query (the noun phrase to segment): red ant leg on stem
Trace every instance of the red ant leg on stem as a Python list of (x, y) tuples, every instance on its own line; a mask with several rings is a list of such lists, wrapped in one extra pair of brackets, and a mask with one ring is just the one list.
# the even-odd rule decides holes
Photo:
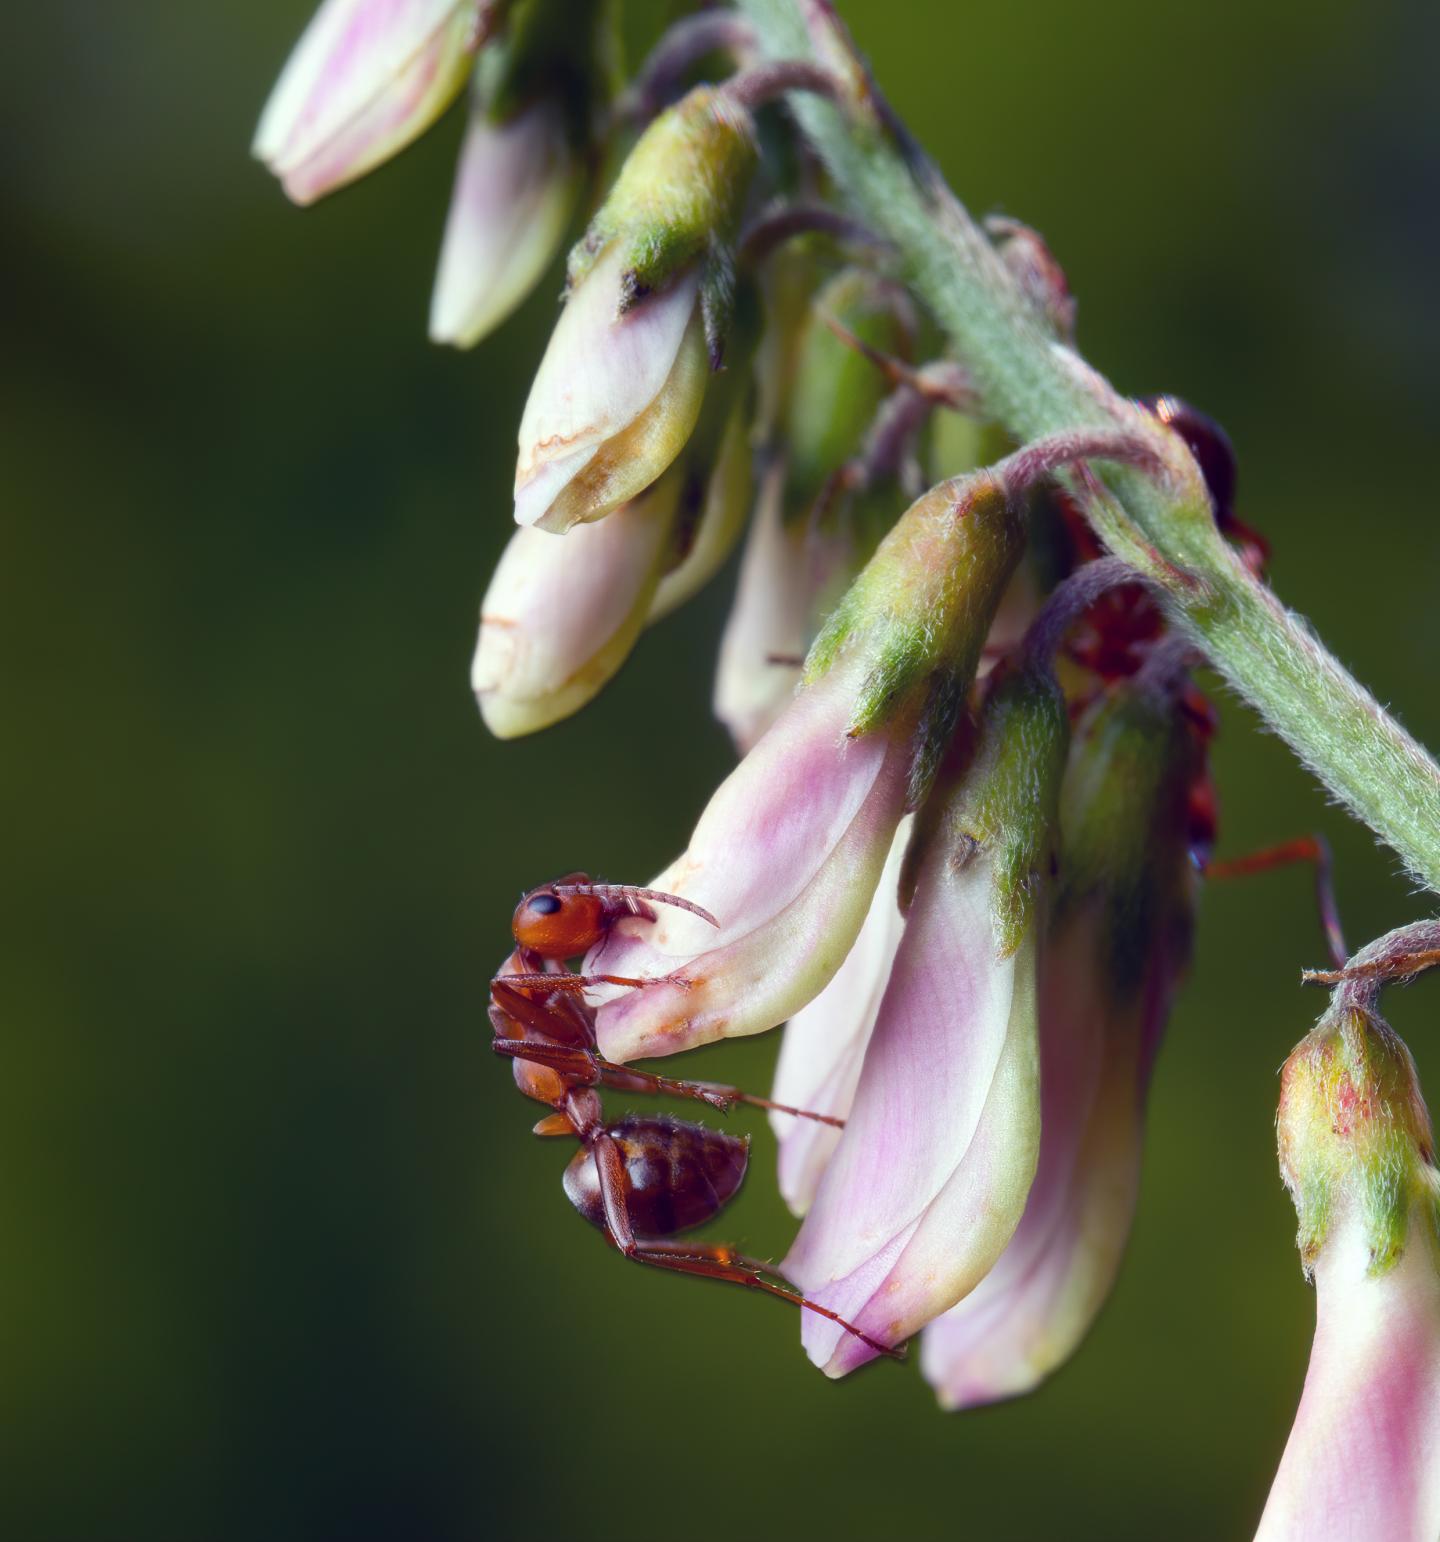
[(1308, 862), (1314, 865), (1316, 903), (1328, 953), (1337, 969), (1343, 969), (1349, 955), (1344, 941), (1333, 884), (1333, 861), (1329, 843), (1320, 835), (1311, 835), (1297, 838), (1235, 858), (1219, 861), (1208, 861), (1200, 869), (1204, 877), (1223, 879), (1248, 876), (1297, 863)]

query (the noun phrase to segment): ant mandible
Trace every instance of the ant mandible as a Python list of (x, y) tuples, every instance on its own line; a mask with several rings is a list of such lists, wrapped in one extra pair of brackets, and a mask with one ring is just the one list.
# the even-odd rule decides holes
[(709, 912), (679, 897), (633, 886), (596, 884), (578, 872), (532, 890), (521, 899), (511, 923), (516, 947), (491, 982), (489, 1014), (496, 1053), (511, 1060), (518, 1090), (553, 1110), (534, 1126), (536, 1136), (577, 1139), (581, 1146), (564, 1171), (563, 1186), (574, 1207), (626, 1257), (651, 1266), (757, 1289), (823, 1315), (883, 1354), (899, 1359), (899, 1352), (870, 1338), (837, 1314), (788, 1287), (768, 1268), (726, 1244), (678, 1242), (675, 1235), (712, 1219), (736, 1193), (748, 1168), (748, 1140), (665, 1115), (631, 1115), (607, 1124), (598, 1088), (661, 1094), (701, 1101), (726, 1113), (739, 1102), (843, 1127), (843, 1121), (748, 1094), (734, 1087), (680, 1080), (634, 1070), (606, 1060), (598, 1052), (594, 1010), (579, 993), (589, 984), (608, 983), (642, 989), (649, 981), (616, 976), (572, 974), (564, 962), (587, 952), (625, 916), (654, 921), (656, 904), (676, 906), (718, 925)]

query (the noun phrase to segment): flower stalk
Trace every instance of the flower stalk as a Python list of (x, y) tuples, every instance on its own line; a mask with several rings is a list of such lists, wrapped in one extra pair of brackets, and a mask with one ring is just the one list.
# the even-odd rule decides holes
[[(1440, 892), (1440, 767), (1244, 564), (1217, 531), (1198, 470), (1179, 441), (1165, 444), (1163, 429), (1059, 341), (1007, 265), (928, 162), (876, 103), (873, 88), (856, 92), (864, 111), (812, 95), (792, 97), (791, 109), (857, 214), (894, 244), (917, 292), (924, 298), (972, 376), (990, 415), (1022, 440), (1084, 428), (1120, 428), (1151, 437), (1173, 473), (1168, 478), (1114, 466), (1102, 482), (1079, 469), (1064, 478), (1108, 548), (1161, 582), (1169, 616), (1331, 792), (1399, 854), (1414, 877)], [(820, 0), (738, 0), (755, 31), (760, 58), (802, 59), (848, 52), (838, 21)]]

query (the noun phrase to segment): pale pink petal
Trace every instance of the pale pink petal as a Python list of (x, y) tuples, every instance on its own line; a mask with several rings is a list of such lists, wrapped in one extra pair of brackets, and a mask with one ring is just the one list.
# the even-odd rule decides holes
[(879, 732), (852, 741), (845, 736), (856, 688), (852, 670), (839, 666), (799, 695), (781, 719), (718, 789), (698, 823), (686, 854), (653, 881), (653, 887), (682, 896), (710, 911), (720, 921), (719, 931), (687, 912), (662, 906), (657, 921), (622, 921), (586, 962), (587, 971), (656, 979), (678, 974), (679, 980), (618, 993), (598, 1007), (597, 1028), (602, 1052), (615, 1060), (670, 1053), (715, 1039), (764, 1031), (784, 1020), (816, 995), (839, 968), (861, 927), (904, 807), (911, 752), (908, 734)]
[(715, 716), (725, 725), (741, 755), (749, 751), (781, 714), (793, 696), (801, 674), (801, 662), (808, 647), (811, 597), (802, 527), (787, 528), (782, 520), (785, 467), (778, 459), (767, 468), (742, 556), (734, 600), (722, 635), (713, 701)]
[(262, 114), (253, 150), (281, 180), (293, 201), (306, 204), (378, 165), (424, 131), (460, 91), (473, 63), (466, 45), (474, 25), (474, 7), (453, 0), (325, 0), (290, 57)]
[[(990, 865), (982, 853), (957, 872), (947, 850), (925, 862), (866, 1057), (854, 1108), (783, 1270), (811, 1296), (883, 1342), (900, 1343), (975, 1287), (998, 1258), (1015, 1231), (1035, 1169), (1039, 1116), (1034, 927), (1011, 957), (997, 959), (990, 905)], [(801, 1330), (808, 1354), (831, 1375), (842, 1375), (875, 1355), (873, 1350), (815, 1314), (807, 1314)]]
[(1338, 1221), (1315, 1263), (1316, 1330), (1299, 1410), (1257, 1533), (1258, 1542), (1429, 1542), (1440, 1535), (1440, 1253), (1433, 1238), (1433, 1217), (1417, 1205), (1410, 1217), (1408, 1242), (1398, 1262), (1382, 1276), (1370, 1277), (1367, 1232), (1357, 1215)]
[[(864, 1057), (905, 923), (898, 906), (899, 875), (913, 822), (908, 816), (898, 827), (889, 858), (859, 936), (838, 972), (824, 990), (786, 1024), (771, 1097), (781, 1103), (844, 1119), (852, 1107)], [(839, 1141), (841, 1132), (833, 1126), (774, 1112), (769, 1119), (778, 1141), (778, 1178), (780, 1190), (792, 1212), (802, 1217), (811, 1205), (819, 1180)]]
[(554, 255), (565, 232), (579, 183), (568, 141), (564, 115), (559, 105), (543, 99), (503, 124), (492, 123), (480, 108), (472, 113), (458, 165), (431, 304), (429, 330), (432, 340), (468, 348), (502, 322), (526, 297)]
[(482, 603), (480, 631), (472, 669), (472, 686), (488, 728), (502, 739), (533, 732), (567, 716), (589, 701), (620, 667), (643, 626), (673, 525), (678, 484), (668, 479), (603, 521), (577, 526), (562, 536), (523, 528), (513, 534)]
[(696, 267), (620, 315), (621, 283), (626, 257), (623, 247), (615, 242), (567, 299), (533, 382), (521, 422), (515, 489), (515, 518), (520, 525), (540, 522), (557, 496), (605, 442), (632, 424), (656, 399), (670, 376), (698, 303), (699, 273)]

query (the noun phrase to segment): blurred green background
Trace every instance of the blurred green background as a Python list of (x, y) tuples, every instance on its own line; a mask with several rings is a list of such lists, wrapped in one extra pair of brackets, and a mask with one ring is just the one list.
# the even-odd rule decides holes
[[(731, 756), (706, 704), (730, 577), (645, 639), (621, 680), (577, 721), (517, 745), (487, 739), (466, 687), (477, 600), (507, 531), (515, 427), (558, 283), (471, 356), (438, 352), (423, 337), (428, 291), (460, 128), (458, 116), (361, 186), (302, 215), (245, 153), (258, 110), (309, 9), (306, 0), (105, 6), (61, 0), (12, 16), (4, 64), (4, 523), (5, 855), (0, 1132), (0, 1533), (12, 1538), (310, 1538), (589, 1535), (1217, 1538), (1249, 1534), (1297, 1401), (1313, 1316), (1272, 1154), (1276, 1068), (1319, 1006), (1294, 981), (1321, 953), (1303, 873), (1278, 873), (1206, 894), (1198, 960), (1159, 1067), (1140, 1217), (1119, 1290), (1080, 1357), (1036, 1397), (969, 1417), (938, 1414), (913, 1365), (828, 1384), (802, 1358), (794, 1316), (771, 1302), (625, 1267), (569, 1209), (558, 1184), (566, 1153), (528, 1138), (533, 1116), (487, 1048), (484, 993), (520, 889), (571, 867), (642, 881), (674, 853)], [(1435, 9), (1423, 5), (1244, 0), (1197, 5), (844, 1), (888, 91), (972, 207), (1023, 216), (1047, 232), (1080, 298), (1081, 345), (1126, 390), (1177, 390), (1225, 421), (1241, 456), (1241, 511), (1275, 541), (1274, 583), (1423, 739), (1440, 744), (1433, 463), (1437, 386)], [(1422, 906), (1391, 857), (1326, 803), (1244, 708), (1227, 702), (1218, 750), (1224, 855), (1318, 826), (1335, 840), (1345, 921), (1358, 942)], [(740, 1118), (758, 1136), (751, 1181), (727, 1228), (753, 1252), (779, 1254), (789, 1238), (763, 1122)], [(695, 1056), (695, 1073), (765, 1085), (774, 1037)], [(1392, 1004), (1440, 1098), (1433, 985)]]

